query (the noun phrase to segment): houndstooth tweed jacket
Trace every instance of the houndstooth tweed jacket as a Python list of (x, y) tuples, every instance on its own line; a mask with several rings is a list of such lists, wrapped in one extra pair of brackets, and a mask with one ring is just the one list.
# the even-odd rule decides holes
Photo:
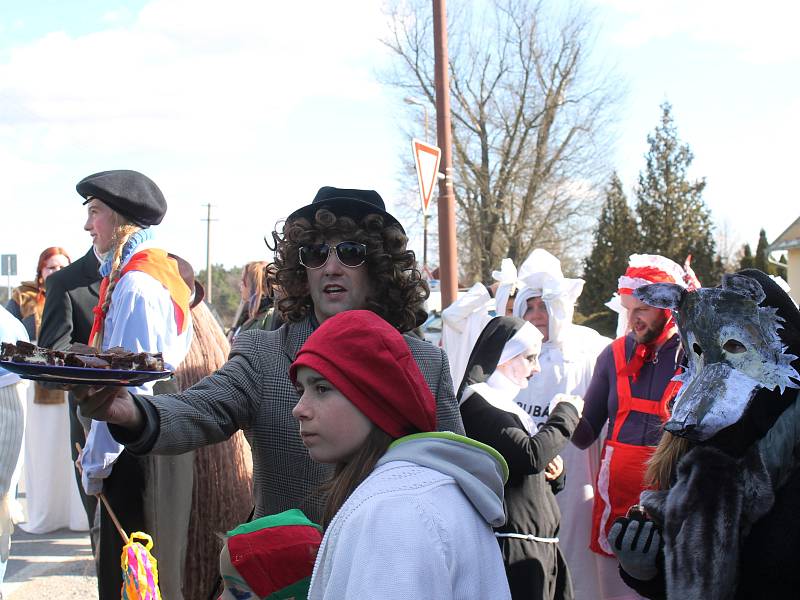
[[(302, 508), (310, 518), (318, 522), (322, 512), (322, 500), (316, 489), (332, 474), (332, 466), (313, 463), (301, 441), (298, 424), (290, 412), (300, 399), (288, 375), (289, 367), (301, 347), (313, 330), (311, 318), (298, 323), (288, 323), (274, 331), (249, 330), (237, 337), (227, 363), (218, 371), (182, 393), (135, 397), (150, 423), (137, 440), (126, 439), (116, 427), (111, 430), (133, 453), (177, 454), (227, 439), (239, 429), (243, 429), (252, 449), (254, 472), (255, 517), (295, 508)], [(425, 341), (404, 336), (437, 402), (438, 429), (464, 433), (446, 356), (442, 350)]]

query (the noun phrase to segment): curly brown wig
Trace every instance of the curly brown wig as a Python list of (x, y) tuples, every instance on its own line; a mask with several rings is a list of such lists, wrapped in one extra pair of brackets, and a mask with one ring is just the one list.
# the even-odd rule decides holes
[(305, 267), (299, 263), (299, 248), (304, 245), (324, 243), (333, 239), (361, 242), (367, 247), (366, 267), (372, 285), (366, 308), (373, 311), (402, 332), (409, 331), (424, 321), (426, 314), (422, 306), (429, 294), (429, 289), (416, 266), (416, 259), (413, 251), (407, 249), (408, 237), (395, 225), (385, 226), (383, 217), (374, 213), (363, 216), (359, 222), (348, 216), (338, 216), (326, 209), (318, 209), (313, 226), (305, 217), (285, 222), (281, 232), (275, 231), (271, 234), (274, 242), (276, 278), (285, 295), (276, 305), (286, 320), (297, 322), (311, 314), (313, 309)]

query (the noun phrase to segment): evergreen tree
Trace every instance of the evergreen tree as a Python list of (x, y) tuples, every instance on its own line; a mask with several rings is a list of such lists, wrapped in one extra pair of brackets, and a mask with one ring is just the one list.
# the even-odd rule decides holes
[(585, 285), (579, 301), (579, 310), (586, 316), (604, 310), (604, 303), (610, 298), (617, 287), (617, 279), (625, 272), (629, 257), (639, 249), (639, 230), (634, 216), (630, 208), (621, 181), (614, 172), (605, 193), (605, 198), (600, 217), (594, 236), (594, 242), (591, 254), (584, 260), (584, 275)]
[(740, 261), (739, 269), (754, 268), (755, 264), (754, 259), (750, 245), (746, 243), (743, 248), (743, 253), (742, 257)]
[(779, 261), (781, 264), (776, 267), (778, 275), (779, 275), (785, 279), (787, 279), (788, 263), (787, 259), (786, 254), (782, 254), (779, 259)]
[[(214, 264), (212, 270), (213, 302), (209, 304), (225, 330), (232, 326), (234, 317), (241, 298), (239, 284), (242, 274), (242, 267), (233, 267), (227, 270), (222, 264)], [(195, 277), (205, 286), (207, 281), (206, 270), (202, 269)]]
[(671, 104), (665, 103), (661, 105), (662, 111), (661, 122), (647, 139), (650, 147), (646, 157), (646, 168), (639, 176), (639, 183), (636, 189), (637, 204), (636, 208), (642, 237), (642, 252), (663, 255), (682, 265), (687, 255), (692, 254), (692, 267), (705, 287), (716, 285), (721, 274), (719, 270), (720, 264), (716, 257), (711, 215), (702, 198), (705, 179), (691, 181), (687, 180), (687, 171), (694, 157), (688, 145), (680, 142), (671, 112)]
[(774, 265), (770, 264), (767, 249), (769, 243), (767, 239), (765, 230), (762, 228), (760, 231), (756, 252), (754, 259), (754, 268), (758, 269), (766, 273), (773, 275), (777, 274), (777, 270)]

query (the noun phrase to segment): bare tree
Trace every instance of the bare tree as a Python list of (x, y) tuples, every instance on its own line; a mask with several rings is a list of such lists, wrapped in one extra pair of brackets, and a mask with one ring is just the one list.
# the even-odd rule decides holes
[[(466, 280), (487, 279), (505, 255), (519, 263), (536, 247), (543, 247), (572, 263), (580, 253), (588, 250), (588, 234), (599, 207), (601, 182), (608, 171), (606, 159), (609, 153), (608, 118), (615, 99), (608, 76), (592, 71), (587, 62), (590, 33), (588, 17), (575, 8), (562, 15), (546, 14), (542, 4), (521, 0), (498, 0), (488, 3), (450, 2), (448, 18), (453, 149), (461, 270)], [(435, 103), (434, 67), (430, 0), (398, 0), (389, 9), (391, 35), (384, 42), (398, 58), (385, 80), (410, 95)]]
[(744, 247), (742, 239), (733, 229), (729, 219), (725, 219), (717, 223), (715, 240), (718, 254), (724, 273), (732, 273), (739, 269), (744, 252)]

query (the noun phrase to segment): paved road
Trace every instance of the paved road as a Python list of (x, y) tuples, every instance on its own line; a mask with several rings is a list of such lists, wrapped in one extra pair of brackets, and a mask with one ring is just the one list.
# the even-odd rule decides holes
[(26, 533), (17, 527), (13, 536), (9, 563), (2, 589), (5, 600), (97, 600), (97, 593), (95, 571), (88, 534), (84, 532), (78, 533), (64, 529), (48, 534), (35, 535)]

